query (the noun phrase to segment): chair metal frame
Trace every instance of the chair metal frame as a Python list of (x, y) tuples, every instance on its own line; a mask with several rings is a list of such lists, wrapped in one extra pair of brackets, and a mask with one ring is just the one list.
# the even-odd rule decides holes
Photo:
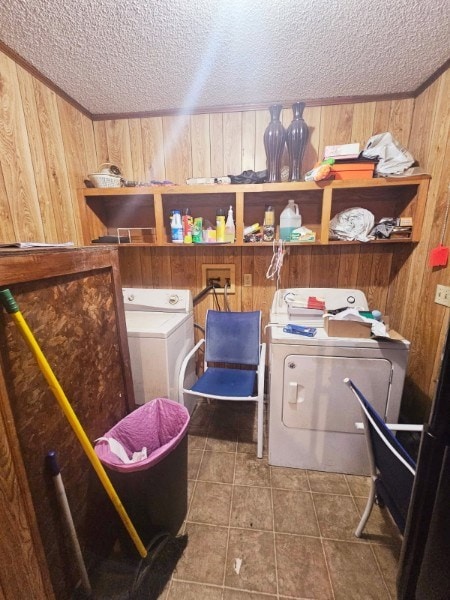
[[(261, 311), (251, 311), (254, 313), (259, 313), (259, 347), (258, 351), (259, 357), (258, 363), (254, 365), (256, 374), (256, 394), (249, 396), (222, 396), (207, 392), (193, 391), (192, 387), (185, 387), (186, 372), (190, 362), (197, 354), (197, 352), (205, 345), (204, 362), (204, 375), (209, 368), (207, 360), (208, 328), (208, 313), (216, 313), (220, 312), (208, 310), (206, 319), (205, 332), (205, 337), (199, 341), (183, 360), (180, 370), (179, 378), (178, 395), (180, 402), (184, 402), (184, 395), (187, 394), (201, 398), (231, 401), (253, 401), (257, 403), (257, 457), (262, 459), (263, 453), (264, 409), (264, 386), (266, 351), (266, 344), (261, 341)], [(243, 313), (225, 312), (229, 317), (235, 314), (242, 315)], [(200, 381), (201, 375), (193, 385)], [(223, 362), (219, 360), (216, 362)]]
[[(368, 520), (377, 497), (376, 483), (382, 475), (379, 470), (376, 464), (375, 455), (370, 434), (370, 427), (374, 430), (378, 436), (396, 459), (411, 473), (414, 478), (415, 474), (415, 469), (393, 446), (389, 437), (375, 421), (365, 406), (365, 402), (370, 405), (373, 412), (378, 414), (359, 390), (349, 378), (345, 378), (344, 382), (351, 390), (360, 404), (362, 415), (362, 423), (355, 423), (356, 429), (364, 429), (370, 468), (371, 485), (366, 506), (360, 521), (355, 531), (354, 535), (360, 538)], [(384, 423), (387, 432), (402, 431), (423, 431), (423, 425), (411, 425)], [(397, 444), (401, 446), (397, 439)]]

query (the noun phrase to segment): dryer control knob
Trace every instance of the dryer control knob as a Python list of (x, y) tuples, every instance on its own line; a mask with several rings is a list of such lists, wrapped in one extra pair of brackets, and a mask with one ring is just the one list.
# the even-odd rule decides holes
[(133, 294), (130, 294), (127, 298), (128, 301), (130, 302), (134, 301), (135, 297)]
[(292, 369), (296, 368), (296, 364), (294, 362), (290, 362), (289, 364), (288, 362), (288, 368)]
[(173, 305), (177, 304), (179, 300), (179, 296), (175, 294), (169, 297), (169, 304)]

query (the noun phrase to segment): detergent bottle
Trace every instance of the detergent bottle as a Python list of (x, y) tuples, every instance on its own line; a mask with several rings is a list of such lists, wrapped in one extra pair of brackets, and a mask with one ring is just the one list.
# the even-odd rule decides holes
[(288, 204), (284, 209), (281, 214), (280, 219), (280, 231), (279, 235), (280, 239), (287, 242), (291, 241), (291, 237), (292, 231), (300, 227), (302, 222), (301, 217), (298, 206), (293, 199), (289, 199)]
[(171, 232), (172, 242), (177, 243), (183, 243), (183, 230), (182, 223), (181, 214), (179, 210), (174, 210), (171, 221)]

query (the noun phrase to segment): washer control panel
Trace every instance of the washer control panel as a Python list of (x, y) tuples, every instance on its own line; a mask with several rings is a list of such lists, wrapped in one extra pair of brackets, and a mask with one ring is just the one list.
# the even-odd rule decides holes
[(173, 312), (188, 313), (193, 311), (193, 302), (191, 290), (171, 289), (137, 288), (122, 288), (125, 310), (153, 311), (154, 312)]

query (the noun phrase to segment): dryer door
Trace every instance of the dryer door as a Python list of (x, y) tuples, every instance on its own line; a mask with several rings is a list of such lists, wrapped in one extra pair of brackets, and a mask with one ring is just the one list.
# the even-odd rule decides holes
[(384, 418), (389, 394), (392, 366), (390, 361), (382, 358), (344, 357), (290, 355), (285, 358), (283, 384), (282, 420), (286, 427), (312, 430), (356, 433), (355, 422), (361, 422), (361, 414), (359, 406), (352, 393), (343, 382), (344, 377), (350, 377)]

